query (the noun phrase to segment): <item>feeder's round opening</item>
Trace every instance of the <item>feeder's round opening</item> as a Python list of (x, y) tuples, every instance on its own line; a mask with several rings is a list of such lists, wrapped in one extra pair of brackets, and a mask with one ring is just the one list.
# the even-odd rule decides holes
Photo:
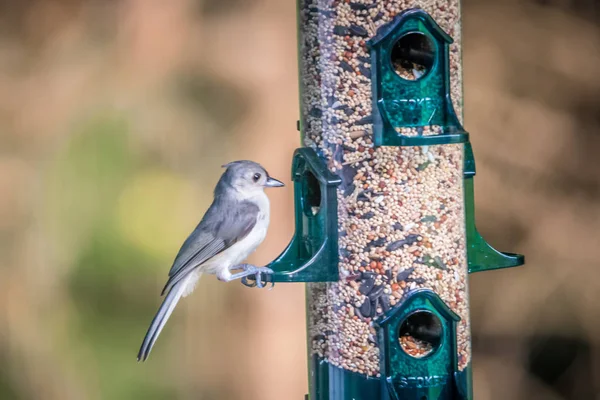
[(305, 214), (309, 216), (313, 216), (317, 214), (320, 210), (321, 202), (321, 190), (319, 182), (313, 173), (307, 170), (304, 174), (302, 189), (302, 196)]
[(399, 342), (404, 352), (412, 357), (419, 358), (425, 357), (435, 351), (441, 345), (443, 332), (441, 321), (436, 315), (428, 311), (416, 311), (408, 316), (401, 325), (399, 332)]
[(391, 55), (391, 62), (398, 76), (405, 80), (414, 81), (422, 78), (432, 69), (435, 59), (435, 47), (433, 42), (429, 37), (422, 33), (413, 32), (400, 37), (394, 45)]

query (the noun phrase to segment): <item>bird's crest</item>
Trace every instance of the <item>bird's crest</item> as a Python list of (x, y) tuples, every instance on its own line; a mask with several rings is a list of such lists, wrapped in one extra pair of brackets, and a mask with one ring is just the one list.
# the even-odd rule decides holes
[(246, 163), (250, 163), (254, 164), (254, 162), (246, 160), (240, 160), (236, 161), (233, 161), (226, 164), (222, 165), (222, 168), (228, 168), (231, 166)]

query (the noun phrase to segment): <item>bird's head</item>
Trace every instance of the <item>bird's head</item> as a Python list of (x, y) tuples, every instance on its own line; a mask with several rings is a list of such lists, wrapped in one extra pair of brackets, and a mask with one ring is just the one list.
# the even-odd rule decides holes
[(269, 187), (281, 187), (285, 185), (282, 182), (269, 176), (268, 172), (259, 164), (252, 161), (243, 160), (241, 161), (236, 161), (223, 165), (226, 170), (221, 179), (225, 185), (233, 188), (245, 197), (251, 197), (255, 194)]

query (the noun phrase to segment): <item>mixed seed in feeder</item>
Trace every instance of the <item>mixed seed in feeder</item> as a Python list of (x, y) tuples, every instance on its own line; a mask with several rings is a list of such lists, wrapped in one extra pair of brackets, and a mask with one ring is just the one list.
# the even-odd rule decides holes
[[(467, 270), (463, 183), (464, 148), (461, 144), (414, 147), (373, 147), (371, 74), (372, 62), (366, 41), (375, 36), (377, 29), (405, 10), (420, 6), (436, 20), (455, 41), (450, 47), (450, 87), (456, 114), (461, 115), (460, 25), (458, 0), (448, 3), (396, 0), (378, 1), (300, 0), (300, 34), (302, 123), (304, 145), (315, 149), (328, 160), (328, 168), (343, 180), (338, 190), (338, 217), (340, 282), (308, 284), (308, 316), (310, 352), (336, 366), (370, 376), (380, 376), (380, 350), (373, 321), (398, 306), (410, 291), (420, 288), (432, 289), (461, 319), (457, 327), (457, 352), (461, 371), (468, 365), (471, 355), (467, 287)], [(422, 43), (410, 44), (403, 54), (409, 58), (397, 64), (406, 71), (398, 73), (406, 79), (417, 79), (427, 72), (432, 48)], [(433, 136), (442, 133), (441, 126), (430, 126), (415, 128), (399, 128), (399, 132), (407, 136)], [(427, 348), (420, 338), (398, 338), (423, 351)]]
[(399, 39), (392, 51), (391, 58), (392, 63), (397, 74), (404, 79), (409, 80), (417, 80), (427, 73), (432, 66), (434, 61), (434, 51), (432, 41), (423, 34), (413, 33), (406, 35)]
[(433, 345), (426, 341), (417, 339), (411, 336), (407, 335), (405, 336), (401, 336), (399, 340), (402, 348), (406, 353), (412, 356), (417, 358), (421, 358), (430, 354), (433, 350)]

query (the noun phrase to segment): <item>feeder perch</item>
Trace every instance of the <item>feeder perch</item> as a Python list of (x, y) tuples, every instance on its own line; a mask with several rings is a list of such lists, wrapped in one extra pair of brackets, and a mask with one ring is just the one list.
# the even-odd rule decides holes
[(467, 249), (468, 269), (469, 273), (519, 266), (524, 264), (524, 256), (519, 254), (501, 252), (495, 249), (485, 241), (478, 231), (475, 224), (474, 195), (474, 177), (476, 173), (475, 162), (471, 144), (467, 143), (465, 147), (464, 192), (465, 190), (465, 205), (467, 240), (468, 245)]
[(338, 265), (337, 201), (336, 188), (341, 182), (340, 178), (329, 171), (313, 149), (307, 148), (300, 148), (294, 152), (292, 167), (292, 179), (294, 183), (295, 233), (292, 240), (283, 253), (267, 266), (275, 272), (267, 277), (268, 282), (316, 282), (335, 281), (339, 280)]

